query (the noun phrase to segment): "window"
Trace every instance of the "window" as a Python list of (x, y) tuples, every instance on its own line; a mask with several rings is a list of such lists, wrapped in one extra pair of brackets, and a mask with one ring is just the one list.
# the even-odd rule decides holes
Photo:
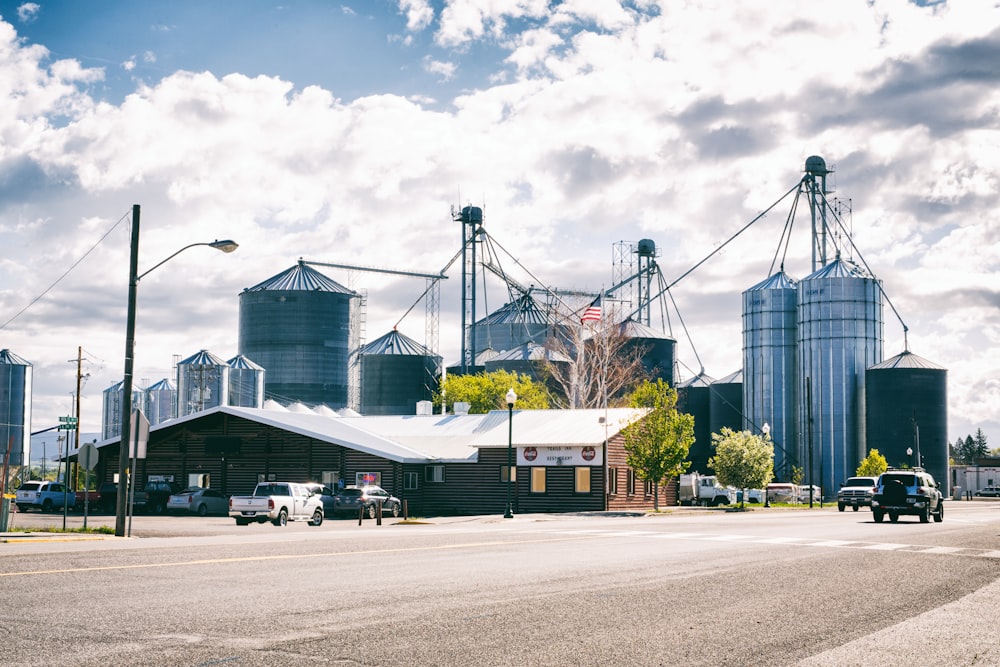
[(431, 465), (425, 467), (425, 482), (432, 483), (443, 483), (445, 480), (445, 471), (443, 465)]
[(655, 495), (655, 490), (653, 481), (645, 480), (644, 483), (644, 493), (646, 497), (650, 497)]
[(591, 493), (591, 471), (590, 467), (577, 467), (575, 470), (575, 493)]
[(404, 490), (416, 490), (418, 487), (418, 481), (419, 477), (416, 472), (404, 472), (403, 478), (404, 482)]
[(631, 496), (635, 495), (636, 479), (635, 473), (633, 469), (629, 468), (627, 471), (627, 495)]
[(618, 469), (611, 466), (608, 470), (608, 478), (607, 487), (609, 495), (613, 495), (618, 493)]
[(355, 484), (359, 486), (372, 485), (381, 486), (381, 473), (377, 472), (357, 472), (355, 476), (356, 478)]
[[(508, 480), (508, 466), (501, 466), (500, 471), (500, 481), (505, 484)], [(517, 467), (515, 466), (512, 470), (511, 482), (517, 482)]]
[(531, 467), (530, 490), (531, 493), (546, 493), (546, 467)]

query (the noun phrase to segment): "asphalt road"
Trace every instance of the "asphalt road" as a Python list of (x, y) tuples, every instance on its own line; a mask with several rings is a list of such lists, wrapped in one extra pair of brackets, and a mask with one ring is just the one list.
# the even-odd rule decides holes
[(742, 513), (682, 510), (656, 516), (548, 515), (438, 519), (422, 522), (329, 520), (319, 527), (298, 524), (237, 527), (224, 517), (135, 517), (132, 537), (80, 541), (59, 536), (0, 542), (0, 663), (7, 665), (409, 665), (829, 665), (1000, 665), (993, 624), (1000, 597), (1000, 503), (950, 502), (943, 523), (921, 524), (908, 516), (896, 524), (872, 522), (870, 512), (763, 510)]

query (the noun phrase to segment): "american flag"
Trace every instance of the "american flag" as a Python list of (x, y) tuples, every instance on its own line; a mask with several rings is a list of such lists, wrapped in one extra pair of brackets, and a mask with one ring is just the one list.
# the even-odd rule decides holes
[(591, 321), (597, 322), (601, 320), (602, 314), (602, 295), (599, 295), (587, 308), (584, 312), (581, 318), (581, 324)]

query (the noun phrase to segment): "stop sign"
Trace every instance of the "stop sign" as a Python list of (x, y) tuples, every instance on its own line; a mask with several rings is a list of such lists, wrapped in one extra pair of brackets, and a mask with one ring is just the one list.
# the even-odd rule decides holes
[(86, 470), (91, 471), (96, 467), (98, 460), (98, 451), (95, 445), (91, 443), (87, 443), (80, 447), (78, 454), (78, 463)]

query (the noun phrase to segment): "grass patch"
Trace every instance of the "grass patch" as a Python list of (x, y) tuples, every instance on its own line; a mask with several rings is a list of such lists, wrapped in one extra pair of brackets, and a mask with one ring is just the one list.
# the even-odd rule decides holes
[(64, 528), (54, 526), (34, 527), (9, 527), (8, 530), (13, 533), (46, 533), (69, 534), (107, 534), (111, 535), (115, 534), (115, 528), (106, 526), (84, 528), (80, 527)]

